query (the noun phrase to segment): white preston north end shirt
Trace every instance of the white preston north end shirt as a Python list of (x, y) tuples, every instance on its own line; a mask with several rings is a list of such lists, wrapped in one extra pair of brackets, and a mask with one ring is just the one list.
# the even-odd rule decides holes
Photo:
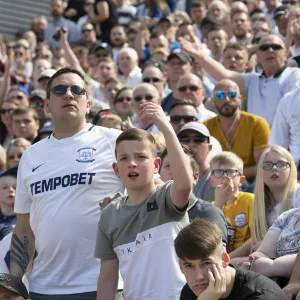
[(87, 124), (85, 128), (73, 136), (59, 140), (52, 135), (27, 149), (24, 153), (19, 166), (15, 207), (15, 212), (21, 214), (30, 213), (30, 224), (35, 236), (35, 242), (37, 254), (30, 277), (30, 290), (35, 293), (46, 294), (68, 294), (89, 292), (97, 290), (97, 280), (100, 268), (100, 261), (93, 256), (96, 241), (97, 227), (100, 215), (99, 201), (111, 194), (124, 191), (122, 184), (113, 171), (112, 164), (115, 160), (115, 141), (120, 131)]

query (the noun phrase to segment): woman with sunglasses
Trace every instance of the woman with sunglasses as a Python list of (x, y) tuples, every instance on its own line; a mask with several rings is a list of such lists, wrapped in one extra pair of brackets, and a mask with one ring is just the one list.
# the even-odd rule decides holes
[(233, 262), (238, 263), (242, 263), (249, 260), (247, 256), (259, 245), (266, 235), (273, 223), (280, 214), (290, 209), (300, 207), (300, 190), (297, 184), (297, 172), (295, 164), (291, 155), (287, 150), (279, 146), (273, 146), (267, 148), (262, 154), (257, 167), (257, 171), (255, 191), (254, 192), (255, 196), (252, 227), (251, 229), (252, 237), (241, 247), (230, 254)]
[(6, 166), (8, 170), (9, 169), (18, 166), (21, 158), (24, 152), (27, 148), (31, 146), (31, 143), (27, 140), (23, 138), (16, 138), (12, 140), (11, 141), (8, 146), (6, 154), (7, 158)]
[(9, 143), (13, 136), (12, 127), (12, 114), (13, 110), (17, 108), (19, 104), (17, 99), (11, 99), (3, 102), (0, 107), (0, 120), (1, 118), (0, 125), (0, 140), (1, 144), (5, 149), (7, 148)]
[(132, 101), (133, 91), (131, 88), (128, 88), (124, 87), (118, 91), (114, 99), (114, 107), (113, 107), (115, 111), (121, 118), (123, 122), (127, 122), (130, 120), (132, 120), (135, 115), (132, 105)]

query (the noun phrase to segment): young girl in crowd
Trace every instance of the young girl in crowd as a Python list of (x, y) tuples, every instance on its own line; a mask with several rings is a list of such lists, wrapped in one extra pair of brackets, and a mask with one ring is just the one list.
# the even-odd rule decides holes
[(291, 155), (287, 150), (279, 146), (273, 146), (266, 149), (263, 153), (257, 166), (257, 173), (256, 180), (253, 216), (253, 222), (251, 230), (252, 234), (252, 238), (247, 241), (238, 249), (230, 254), (233, 263), (242, 263), (248, 260), (248, 255), (257, 248), (257, 247), (264, 238), (270, 227), (280, 214), (292, 208), (300, 207), (300, 192), (299, 187), (297, 184), (297, 172), (295, 164)]
[(11, 168), (16, 167), (18, 166), (23, 153), (27, 148), (31, 146), (31, 143), (27, 140), (23, 138), (16, 138), (12, 140), (11, 141), (7, 149), (7, 169)]

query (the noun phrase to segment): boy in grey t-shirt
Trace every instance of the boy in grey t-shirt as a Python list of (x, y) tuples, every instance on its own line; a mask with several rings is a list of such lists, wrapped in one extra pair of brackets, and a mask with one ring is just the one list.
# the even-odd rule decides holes
[(160, 161), (156, 154), (155, 140), (152, 135), (143, 130), (134, 128), (123, 132), (116, 141), (116, 155), (117, 161), (113, 166), (116, 173), (121, 179), (129, 194), (112, 202), (104, 209), (100, 218), (95, 252), (95, 256), (101, 259), (101, 269), (98, 282), (98, 300), (114, 299), (116, 294), (119, 268), (124, 282), (124, 299), (152, 299), (171, 300), (178, 299), (184, 280), (179, 268), (178, 259), (174, 251), (173, 242), (181, 228), (188, 224), (188, 217), (186, 212), (192, 188), (193, 180), (188, 160), (182, 149), (173, 129), (160, 106), (149, 102), (142, 102), (138, 119), (153, 123), (164, 135), (166, 142), (173, 180), (157, 188), (154, 182), (153, 175), (158, 172)]

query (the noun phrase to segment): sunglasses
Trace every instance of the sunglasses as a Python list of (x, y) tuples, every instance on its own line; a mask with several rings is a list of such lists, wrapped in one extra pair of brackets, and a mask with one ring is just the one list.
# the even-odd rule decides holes
[(82, 95), (86, 94), (86, 90), (82, 87), (77, 85), (70, 86), (64, 85), (56, 85), (58, 86), (54, 86), (51, 90), (52, 93), (56, 95), (64, 95), (70, 87), (70, 89), (72, 94), (75, 95)]
[(145, 78), (147, 77), (143, 78), (143, 82), (148, 83), (152, 83), (150, 82), (156, 83), (161, 82), (161, 79), (153, 77), (154, 78), (149, 78), (151, 77), (147, 78)]
[(280, 161), (279, 161), (275, 163), (269, 161), (265, 161), (264, 163), (263, 161), (263, 169), (266, 170), (272, 170), (275, 165), (277, 169), (281, 169), (282, 170), (286, 169), (290, 167), (290, 164), (288, 162)]
[(109, 57), (109, 54), (96, 54), (97, 59), (98, 58), (105, 57)]
[(15, 56), (21, 56), (22, 58), (23, 54), (24, 53), (19, 52), (15, 52)]
[(44, 103), (40, 102), (35, 102), (37, 103), (32, 103), (31, 102), (30, 107), (38, 109), (40, 108), (44, 108)]
[(15, 110), (12, 108), (8, 108), (10, 109), (0, 109), (0, 114), (4, 114), (8, 113), (9, 114), (13, 114), (11, 113)]
[(134, 100), (137, 102), (143, 101), (141, 100), (144, 99), (147, 101), (152, 101), (152, 100), (154, 97), (150, 95), (145, 95), (147, 96), (138, 96), (134, 97)]
[(219, 100), (224, 100), (226, 96), (227, 95), (229, 99), (236, 99), (234, 98), (238, 97), (238, 93), (236, 91), (230, 90), (226, 93), (224, 90), (219, 90), (215, 91), (215, 98)]
[(263, 52), (265, 52), (269, 50), (270, 49), (275, 50), (273, 51), (278, 51), (283, 49), (284, 48), (280, 45), (278, 44), (274, 44), (273, 43), (269, 44), (266, 44), (260, 45), (258, 49)]
[(196, 144), (201, 144), (210, 142), (208, 141), (210, 140), (206, 137), (194, 136), (183, 136), (178, 138), (181, 143), (187, 143), (187, 144), (191, 142), (192, 141)]
[(82, 28), (81, 33), (91, 32), (94, 30), (92, 29), (83, 29)]
[(115, 102), (116, 103), (131, 102), (132, 100), (132, 98), (130, 97), (119, 97), (121, 98), (117, 98)]
[(225, 169), (227, 170), (220, 169), (216, 169), (211, 172), (213, 176), (217, 178), (222, 178), (225, 174), (228, 177), (234, 177), (238, 175), (242, 175), (241, 174), (238, 170), (232, 169)]
[(199, 89), (200, 88), (194, 85), (190, 85), (192, 86), (183, 86), (178, 88), (178, 91), (182, 93), (186, 92), (188, 90), (192, 92), (198, 91)]
[(174, 116), (170, 116), (170, 121), (175, 124), (179, 124), (183, 119), (184, 124), (185, 123), (193, 122), (198, 120), (197, 117), (193, 116), (186, 116), (172, 115)]
[(21, 159), (23, 153), (19, 153), (16, 155), (9, 155), (8, 158), (10, 160), (12, 160), (16, 158)]

